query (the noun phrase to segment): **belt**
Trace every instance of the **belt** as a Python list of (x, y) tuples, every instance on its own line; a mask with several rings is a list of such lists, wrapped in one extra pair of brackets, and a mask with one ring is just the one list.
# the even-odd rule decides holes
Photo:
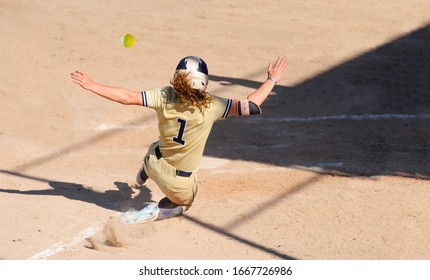
[[(176, 174), (177, 176), (186, 177), (190, 177), (192, 174), (192, 172), (188, 172), (180, 170), (176, 170)], [(157, 158), (158, 159), (162, 158), (162, 156), (161, 152), (159, 148), (159, 147), (158, 145), (155, 149), (155, 154)]]

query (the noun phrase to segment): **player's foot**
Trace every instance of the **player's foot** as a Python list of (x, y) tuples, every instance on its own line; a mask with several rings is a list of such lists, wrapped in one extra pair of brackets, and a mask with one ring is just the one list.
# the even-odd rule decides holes
[(175, 217), (180, 216), (183, 214), (183, 208), (182, 206), (178, 206), (174, 208), (159, 208), (160, 210), (157, 220), (161, 220)]
[(136, 176), (136, 182), (139, 186), (143, 186), (142, 185), (146, 184), (146, 183), (148, 179), (148, 177), (145, 172), (143, 168), (143, 165), (142, 165)]
[(146, 207), (139, 211), (128, 211), (124, 213), (120, 216), (120, 221), (125, 224), (130, 224), (143, 223), (153, 221), (157, 218), (160, 210), (156, 204), (150, 204), (146, 206)]

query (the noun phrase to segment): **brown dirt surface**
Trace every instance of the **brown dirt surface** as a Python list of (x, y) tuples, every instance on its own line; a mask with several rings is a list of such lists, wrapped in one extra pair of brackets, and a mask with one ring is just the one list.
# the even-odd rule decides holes
[[(122, 2), (113, 0), (40, 1), (0, 0), (0, 33), (2, 38), (0, 77), (0, 220), (0, 259), (111, 260), (157, 259), (164, 260), (250, 260), (300, 259), (304, 260), (363, 259), (430, 259), (430, 78), (430, 2), (426, 0), (397, 1), (321, 1), (186, 1), (127, 1), (127, 10)], [(120, 213), (160, 199), (163, 195), (151, 180), (145, 187), (137, 187), (134, 178), (148, 147), (158, 136), (155, 113), (149, 109), (119, 105), (86, 92), (71, 82), (69, 74), (78, 69), (86, 71), (97, 82), (139, 90), (150, 89), (167, 85), (179, 60), (186, 55), (198, 55), (208, 63), (210, 75), (208, 91), (227, 98), (245, 98), (265, 80), (267, 64), (282, 55), (290, 58), (287, 73), (262, 106), (263, 115), (246, 118), (231, 118), (216, 124), (208, 141), (199, 175), (199, 191), (194, 204), (182, 217), (126, 227), (115, 220)], [(136, 37), (135, 45), (127, 50), (119, 40), (128, 32)]]

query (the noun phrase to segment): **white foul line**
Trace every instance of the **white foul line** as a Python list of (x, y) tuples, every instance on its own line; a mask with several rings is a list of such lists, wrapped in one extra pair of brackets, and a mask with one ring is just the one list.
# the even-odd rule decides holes
[(131, 125), (115, 124), (103, 123), (105, 124), (100, 124), (97, 128), (97, 130), (106, 131), (106, 130), (110, 131), (111, 130), (130, 130), (134, 129), (137, 130), (141, 130), (147, 128), (147, 126), (143, 124), (141, 125)]
[(56, 243), (51, 247), (29, 258), (28, 260), (43, 260), (53, 255), (62, 251), (79, 243), (84, 240), (84, 239), (92, 236), (96, 233), (101, 229), (101, 225), (98, 224), (86, 229), (79, 233), (79, 234), (68, 241)]
[(328, 116), (306, 117), (295, 117), (273, 118), (266, 118), (252, 119), (254, 120), (265, 121), (288, 122), (306, 122), (319, 121), (342, 120), (350, 120), (354, 121), (371, 120), (396, 119), (406, 120), (415, 119), (423, 119), (427, 120), (430, 119), (430, 114), (417, 115), (409, 114), (368, 114), (364, 115), (336, 115)]

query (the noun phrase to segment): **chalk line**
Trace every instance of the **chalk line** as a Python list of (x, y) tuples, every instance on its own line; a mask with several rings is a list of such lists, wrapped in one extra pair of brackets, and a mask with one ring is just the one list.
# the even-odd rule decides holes
[(149, 126), (143, 125), (145, 124), (140, 125), (114, 124), (106, 123), (102, 123), (104, 124), (100, 124), (97, 128), (97, 130), (105, 131), (114, 130), (142, 130), (148, 127)]
[(100, 230), (102, 226), (98, 224), (84, 230), (74, 237), (69, 240), (64, 242), (60, 242), (55, 244), (49, 248), (29, 258), (28, 260), (43, 260), (66, 249), (75, 245), (79, 243), (85, 239), (90, 237), (92, 236)]
[(367, 114), (365, 115), (336, 115), (328, 116), (306, 117), (295, 117), (273, 118), (254, 118), (249, 120), (254, 121), (265, 121), (288, 122), (312, 122), (321, 121), (342, 120), (360, 121), (367, 120), (382, 120), (393, 119), (406, 120), (417, 119), (430, 120), (430, 114), (417, 115), (411, 114)]

